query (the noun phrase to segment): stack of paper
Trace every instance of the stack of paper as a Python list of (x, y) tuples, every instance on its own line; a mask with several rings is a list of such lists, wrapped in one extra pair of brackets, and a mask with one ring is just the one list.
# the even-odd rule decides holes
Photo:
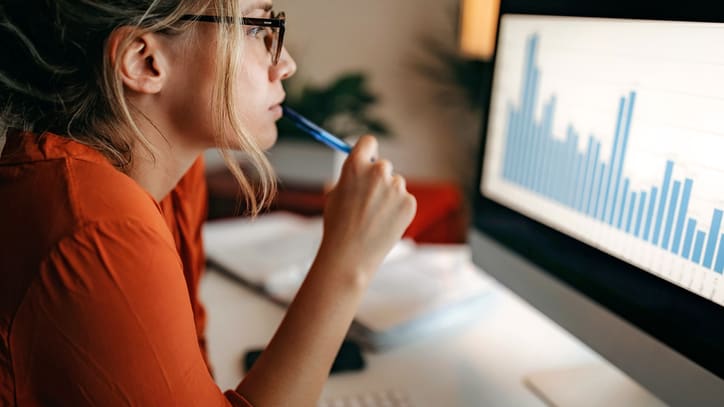
[[(386, 258), (373, 279), (362, 301), (350, 331), (350, 337), (374, 349), (384, 349), (474, 318), (480, 312), (490, 283), (471, 263), (469, 248), (465, 245), (418, 245), (410, 240), (403, 240), (397, 244)], [(322, 218), (309, 219), (281, 212), (260, 216), (254, 221), (239, 219), (209, 222), (204, 226), (204, 236), (207, 259), (212, 266), (253, 287), (274, 301), (285, 304), (291, 301), (306, 275), (320, 244), (322, 235)]]

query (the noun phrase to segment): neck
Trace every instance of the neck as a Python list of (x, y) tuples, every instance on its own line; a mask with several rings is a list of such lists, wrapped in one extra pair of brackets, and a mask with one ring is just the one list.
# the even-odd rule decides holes
[[(132, 178), (158, 202), (170, 193), (198, 157), (203, 151), (197, 148), (185, 148), (179, 144), (173, 144), (170, 139), (166, 140), (159, 135), (150, 139), (156, 150), (152, 153), (146, 150), (142, 145), (137, 145), (134, 149), (132, 163), (126, 174)], [(157, 134), (157, 130), (150, 130), (154, 133), (145, 132), (144, 134)]]

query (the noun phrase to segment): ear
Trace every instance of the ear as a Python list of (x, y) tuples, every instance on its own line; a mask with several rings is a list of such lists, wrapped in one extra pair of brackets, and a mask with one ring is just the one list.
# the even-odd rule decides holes
[(111, 64), (117, 65), (118, 71), (125, 87), (133, 91), (144, 94), (155, 94), (161, 91), (168, 77), (170, 66), (164, 45), (155, 33), (138, 34), (138, 30), (132, 27), (119, 27), (110, 34), (108, 41), (108, 50)]

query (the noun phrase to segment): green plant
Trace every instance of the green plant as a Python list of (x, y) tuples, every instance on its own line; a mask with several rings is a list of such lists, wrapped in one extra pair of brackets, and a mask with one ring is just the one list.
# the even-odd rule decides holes
[(436, 102), (446, 106), (456, 107), (465, 106), (473, 111), (478, 112), (487, 104), (487, 98), (489, 93), (487, 88), (492, 70), (492, 62), (468, 58), (459, 52), (456, 45), (459, 26), (459, 8), (455, 8), (449, 13), (451, 23), (446, 30), (441, 31), (426, 32), (421, 36), (410, 64), (412, 71), (421, 76), (435, 87), (434, 97)]
[[(379, 99), (368, 89), (367, 78), (362, 72), (352, 72), (343, 74), (325, 86), (302, 85), (298, 86), (299, 77), (295, 77), (287, 82), (288, 95), (285, 103), (290, 107), (313, 122), (340, 137), (357, 136), (367, 133), (372, 133), (378, 136), (388, 135), (388, 127), (384, 122), (370, 114), (369, 110)], [(301, 131), (290, 121), (285, 118), (277, 122), (280, 138), (307, 140), (311, 140), (308, 135)]]

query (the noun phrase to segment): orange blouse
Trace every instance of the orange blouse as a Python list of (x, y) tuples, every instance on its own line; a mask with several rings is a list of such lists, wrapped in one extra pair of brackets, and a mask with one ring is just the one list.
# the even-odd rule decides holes
[(123, 405), (140, 406), (251, 406), (239, 393), (230, 390), (223, 394), (214, 382), (204, 360), (204, 311), (197, 299), (197, 287), (204, 263), (200, 231), (206, 204), (203, 162), (199, 159), (160, 205), (130, 177), (115, 169), (103, 155), (89, 147), (56, 135), (10, 132), (0, 159), (0, 406), (66, 405), (71, 406)]

